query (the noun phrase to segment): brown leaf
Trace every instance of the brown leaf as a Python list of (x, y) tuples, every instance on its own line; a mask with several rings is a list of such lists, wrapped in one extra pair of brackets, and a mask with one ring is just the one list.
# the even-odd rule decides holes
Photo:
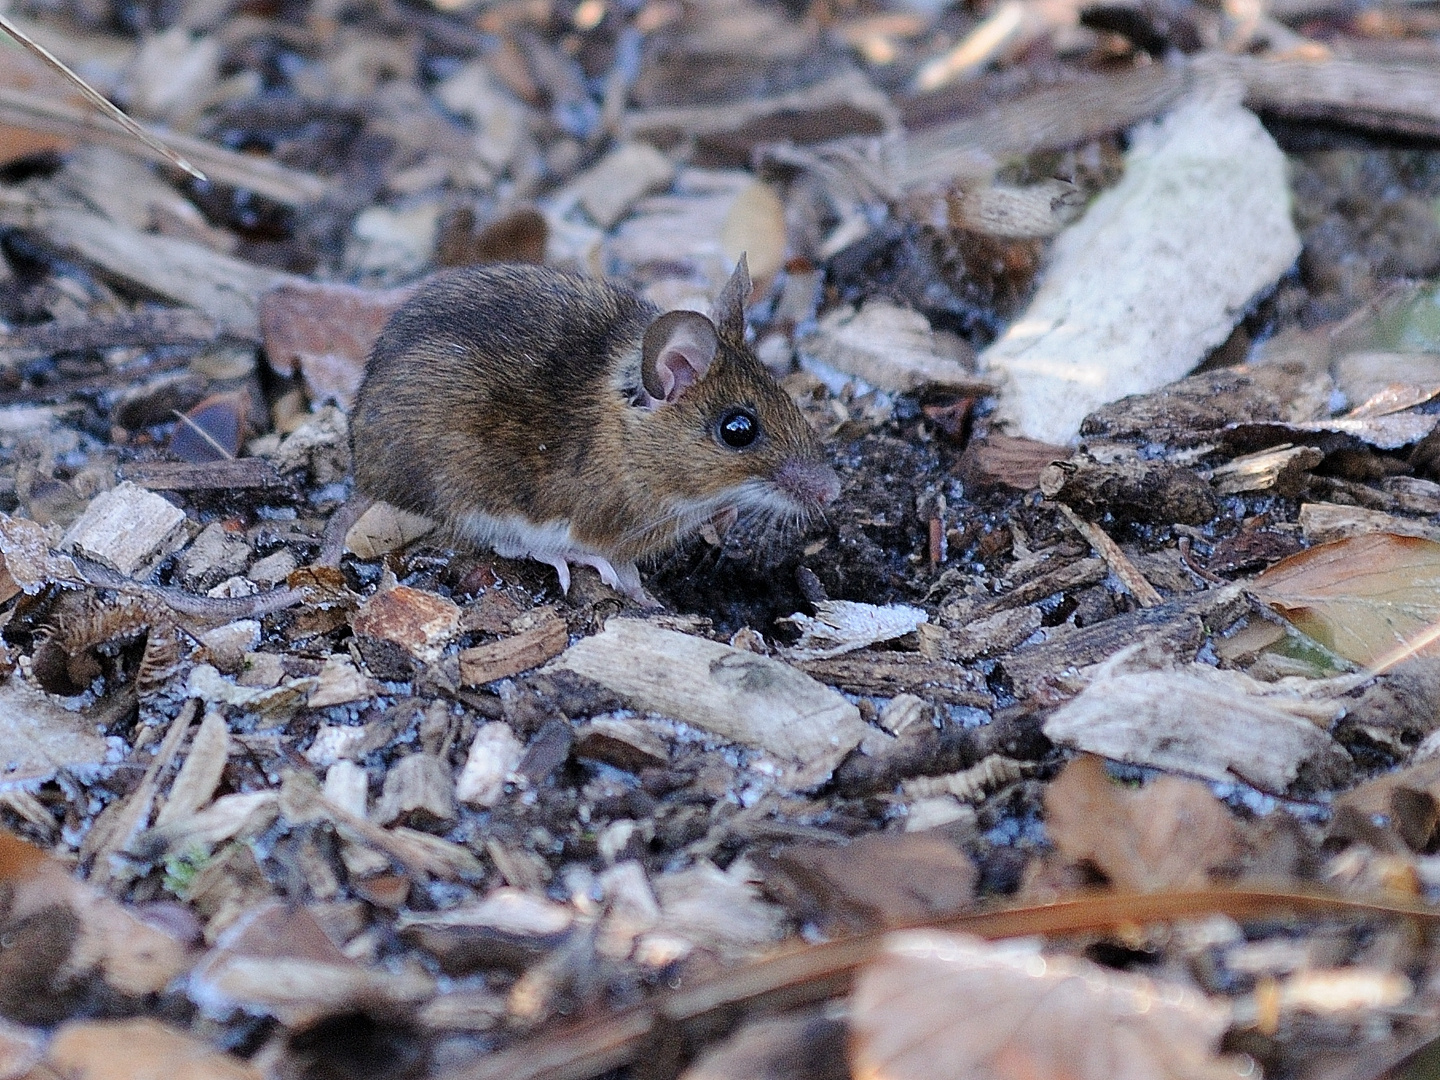
[(1307, 634), (1345, 658), (1368, 667), (1440, 619), (1440, 543), (1383, 532), (1346, 538), (1309, 549), (1279, 563), (1260, 574), (1251, 586), (1257, 596)]
[(978, 439), (970, 443), (961, 458), (959, 468), (967, 485), (987, 489), (1000, 486), (1026, 491), (1036, 489), (1042, 471), (1053, 462), (1067, 460), (1071, 455), (1069, 448), (992, 432), (983, 439)]
[(965, 854), (941, 838), (920, 833), (867, 835), (840, 846), (794, 845), (761, 860), (768, 889), (782, 892), (803, 919), (819, 921), (829, 931), (903, 925), (958, 912), (971, 904), (977, 870)]
[(169, 451), (183, 462), (198, 464), (234, 458), (238, 454), (248, 432), (247, 416), (250, 406), (248, 395), (242, 392), (230, 392), (210, 395), (185, 412), (170, 439)]
[(51, 1043), (46, 1062), (62, 1075), (77, 1080), (258, 1080), (262, 1074), (255, 1066), (222, 1052), (184, 1032), (150, 1019), (77, 1021), (60, 1026)]
[(1215, 1055), (1230, 1019), (1227, 1008), (1183, 987), (1108, 970), (1087, 961), (986, 944), (972, 937), (931, 932), (893, 934), (883, 955), (860, 974), (851, 1003), (852, 1070), (856, 1080), (1107, 1080), (1117, 1077), (1215, 1079), (1241, 1076), (1241, 1070)]
[(1068, 861), (1091, 863), (1118, 887), (1146, 890), (1204, 887), (1208, 872), (1238, 854), (1237, 828), (1227, 809), (1202, 783), (1164, 776), (1139, 789), (1126, 789), (1108, 778), (1102, 759), (1086, 754), (1070, 763), (1044, 793), (1048, 836)]
[(284, 284), (264, 294), (259, 301), (259, 318), (266, 352), (271, 368), (283, 376), (303, 375), (312, 402), (335, 400), (347, 408), (353, 405), (368, 354), (389, 315), (412, 293), (410, 289), (375, 291), (341, 284), (308, 282)]

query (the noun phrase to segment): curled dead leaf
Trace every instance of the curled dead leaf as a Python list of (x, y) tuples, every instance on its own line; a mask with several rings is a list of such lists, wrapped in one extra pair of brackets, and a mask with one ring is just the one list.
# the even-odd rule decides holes
[(1440, 542), (1388, 533), (1376, 533), (1349, 537), (1316, 546), (1277, 563), (1259, 575), (1252, 584), (1254, 594), (1305, 633), (1346, 659), (1368, 666), (1406, 644), (1440, 619)]
[(1208, 872), (1238, 854), (1238, 836), (1228, 809), (1211, 792), (1207, 785), (1175, 777), (1161, 777), (1139, 789), (1124, 788), (1110, 780), (1100, 758), (1085, 755), (1070, 763), (1045, 791), (1046, 828), (1051, 841), (1070, 862), (1090, 862), (1117, 886), (1146, 890), (1204, 886)]
[(1184, 987), (1112, 971), (1084, 960), (1044, 954), (1024, 947), (990, 945), (972, 937), (934, 932), (893, 934), (883, 954), (861, 973), (851, 1002), (852, 1070), (856, 1080), (1107, 1080), (1120, 1076), (1208, 1080), (1240, 1077), (1247, 1071), (1239, 1061), (1218, 1057), (1219, 1041), (1230, 1021), (1228, 1008)]

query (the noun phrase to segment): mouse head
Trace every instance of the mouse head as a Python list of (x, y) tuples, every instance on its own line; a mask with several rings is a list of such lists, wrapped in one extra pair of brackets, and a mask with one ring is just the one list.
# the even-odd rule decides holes
[(643, 336), (641, 379), (647, 397), (644, 414), (636, 419), (633, 441), (637, 466), (658, 487), (670, 515), (682, 509), (694, 528), (720, 511), (753, 511), (769, 516), (802, 518), (824, 507), (838, 495), (839, 479), (825, 462), (822, 444), (796, 405), (750, 350), (744, 339), (744, 307), (752, 288), (744, 256), (716, 301), (714, 321), (694, 311), (673, 311), (655, 318)]

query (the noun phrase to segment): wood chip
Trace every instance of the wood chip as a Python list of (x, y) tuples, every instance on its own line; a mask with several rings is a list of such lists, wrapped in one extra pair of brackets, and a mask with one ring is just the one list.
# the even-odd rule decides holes
[(1114, 540), (1098, 526), (1083, 519), (1069, 507), (1061, 504), (1061, 512), (1081, 534), (1107, 565), (1126, 589), (1142, 607), (1153, 607), (1163, 602), (1163, 598), (1144, 576)]
[(280, 902), (257, 906), (222, 934), (211, 954), (191, 974), (190, 993), (195, 1002), (216, 1010), (240, 1006), (252, 1012), (273, 1016), (294, 1027), (361, 1003), (410, 1003), (430, 997), (435, 987), (431, 979), (413, 970), (398, 973), (364, 968), (349, 959), (330, 941), (309, 911)]
[(1246, 104), (1258, 111), (1300, 120), (1322, 120), (1398, 135), (1433, 137), (1440, 135), (1440, 73), (1430, 66), (1372, 63), (1341, 59), (1320, 61), (1238, 57), (1215, 57), (1216, 65), (1237, 74), (1246, 85)]
[(1276, 281), (1298, 256), (1301, 245), (1290, 218), (1290, 200), (1283, 154), (1253, 116), (1214, 87), (1189, 98), (1155, 127), (1135, 132), (1121, 183), (1096, 198), (1083, 217), (1057, 238), (1043, 282), (1024, 314), (981, 357), (982, 370), (1004, 378), (997, 416), (1016, 434), (1057, 444), (1074, 438), (1087, 414), (1106, 402), (1155, 389), (1188, 373), (1210, 349), (1224, 341), (1253, 296)]
[(177, 549), (184, 541), (185, 512), (171, 502), (132, 483), (123, 482), (116, 487), (97, 496), (67, 532), (61, 544), (62, 548), (91, 559), (123, 574), (130, 575), (152, 560)]
[(675, 176), (675, 164), (665, 155), (646, 143), (626, 143), (615, 148), (593, 166), (578, 175), (553, 197), (557, 204), (577, 202), (597, 224), (606, 229), (613, 227), (641, 197), (669, 186)]
[(1171, 671), (1122, 672), (1108, 663), (1081, 695), (1060, 708), (1045, 721), (1044, 732), (1051, 740), (1113, 759), (1219, 781), (1239, 779), (1269, 793), (1284, 793), (1303, 777), (1305, 787), (1330, 788), (1344, 781), (1355, 768), (1348, 754), (1319, 726), (1342, 716), (1345, 706), (1340, 701), (1304, 701), (1237, 673), (1194, 664)]
[(993, 160), (1023, 155), (1042, 149), (1060, 149), (1080, 145), (1111, 132), (1123, 130), (1170, 107), (1191, 82), (1185, 71), (1162, 65), (1153, 65), (1120, 75), (1091, 79), (1075, 84), (1043, 89), (962, 119), (927, 127), (911, 135), (899, 177), (902, 186), (952, 182), (956, 176), (975, 171), (977, 153)]
[(461, 801), (474, 806), (489, 807), (499, 802), (508, 778), (515, 772), (525, 752), (524, 744), (518, 739), (509, 725), (497, 720), (482, 725), (478, 728), (469, 750), (466, 762), (456, 784), (456, 797)]
[(52, 778), (58, 769), (85, 770), (101, 766), (111, 754), (106, 742), (96, 731), (95, 717), (84, 712), (65, 709), (52, 698), (22, 679), (14, 678), (0, 687), (0, 780), (9, 783), (37, 782)]
[(666, 144), (677, 138), (698, 138), (702, 143), (727, 148), (738, 162), (749, 163), (749, 147), (759, 142), (815, 142), (816, 125), (806, 120), (837, 112), (846, 114), (851, 129), (819, 134), (821, 139), (851, 135), (857, 127), (866, 135), (898, 130), (898, 117), (888, 98), (858, 71), (852, 72), (791, 92), (766, 98), (739, 100), (716, 105), (692, 105), (635, 110), (627, 113), (622, 126), (625, 134)]
[(445, 645), (458, 631), (461, 614), (460, 608), (452, 600), (439, 594), (402, 585), (372, 594), (350, 618), (354, 633), (397, 643), (422, 662), (428, 663), (438, 659)]
[(1309, 472), (1324, 459), (1324, 453), (1316, 448), (1284, 444), (1278, 447), (1239, 457), (1212, 470), (1211, 481), (1219, 494), (1237, 494), (1250, 491), (1273, 491), (1279, 495), (1291, 497), (1299, 494), (1308, 481)]
[(480, 686), (499, 679), (513, 677), (540, 665), (562, 653), (569, 642), (569, 631), (564, 619), (552, 612), (535, 626), (500, 641), (463, 650), (458, 654), (462, 684), (466, 686)]
[(168, 1080), (261, 1080), (262, 1071), (248, 1062), (218, 1050), (186, 1032), (146, 1017), (124, 1020), (84, 1020), (67, 1022), (56, 1031), (47, 1051), (46, 1064), (72, 1080), (146, 1080), (164, 1077)]
[(436, 913), (403, 913), (395, 924), (401, 936), (433, 953), (448, 974), (465, 974), (485, 966), (524, 969), (568, 937), (576, 918), (572, 909), (512, 887), (501, 887), (476, 902)]
[(1422, 521), (1361, 507), (1328, 503), (1302, 503), (1299, 513), (1299, 520), (1303, 534), (1309, 542), (1316, 544), (1372, 533), (1387, 533), (1440, 541), (1440, 528)]
[(320, 708), (367, 699), (376, 693), (373, 683), (361, 673), (347, 657), (331, 656), (325, 661), (315, 685), (309, 695), (307, 703), (311, 708)]
[(224, 719), (217, 711), (206, 712), (185, 760), (171, 787), (169, 796), (157, 815), (155, 825), (159, 827), (192, 815), (212, 799), (220, 781), (230, 750), (230, 739)]
[(261, 294), (293, 278), (176, 238), (144, 233), (89, 212), (66, 208), (50, 208), (31, 194), (18, 194), (19, 188), (0, 189), (0, 223), (42, 234), (47, 242), (71, 251), (121, 279), (203, 312), (225, 332), (250, 340), (259, 340), (258, 304)]
[(433, 825), (446, 825), (456, 821), (455, 788), (448, 765), (431, 753), (413, 753), (403, 758), (386, 773), (383, 790), (371, 816), (380, 824), (387, 825), (402, 822), (422, 827)]
[(93, 317), (81, 323), (47, 323), (16, 328), (0, 335), (0, 365), (17, 364), (62, 352), (130, 346), (153, 348), (159, 345), (201, 345), (215, 341), (219, 333), (215, 322), (199, 312), (182, 308)]
[(790, 768), (787, 783), (799, 789), (821, 783), (868, 731), (856, 708), (838, 694), (779, 661), (631, 619), (612, 619), (602, 633), (571, 646), (552, 666), (597, 680), (642, 708), (690, 723), (733, 741), (762, 748), (779, 757)]
[(827, 601), (816, 603), (816, 615), (812, 617), (797, 613), (782, 620), (801, 629), (801, 638), (789, 655), (794, 659), (816, 659), (835, 656), (914, 633), (920, 626), (928, 622), (929, 616), (924, 610), (903, 604), (874, 605), (848, 601)]
[(955, 337), (933, 331), (924, 315), (884, 300), (870, 300), (858, 311), (846, 306), (831, 312), (822, 319), (815, 333), (798, 343), (802, 355), (860, 379), (871, 386), (896, 393), (910, 393), (931, 384), (986, 393), (993, 389), (985, 380), (977, 377), (965, 361), (974, 359), (966, 346)]
[(239, 458), (194, 464), (179, 462), (145, 462), (122, 466), (119, 471), (121, 479), (150, 490), (171, 491), (193, 491), (270, 488), (281, 486), (284, 482), (272, 463), (260, 458)]
[(1053, 462), (1067, 460), (1072, 454), (1068, 447), (992, 432), (982, 439), (974, 439), (967, 445), (959, 464), (960, 476), (969, 488), (985, 489), (1001, 486), (1023, 491), (1037, 488), (1042, 471)]
[(644, 768), (658, 768), (668, 764), (670, 757), (669, 750), (659, 738), (635, 722), (622, 719), (595, 718), (579, 727), (575, 734), (574, 754), (578, 758), (601, 761), (623, 770), (637, 774)]
[(368, 777), (364, 769), (352, 761), (341, 760), (334, 763), (327, 770), (324, 783), (324, 797), (333, 804), (359, 817), (367, 816)]
[(797, 661), (795, 667), (824, 683), (838, 687), (846, 692), (890, 698), (902, 693), (911, 693), (926, 700), (987, 709), (994, 706), (994, 697), (987, 691), (983, 677), (957, 664), (913, 654), (864, 651), (832, 658)]

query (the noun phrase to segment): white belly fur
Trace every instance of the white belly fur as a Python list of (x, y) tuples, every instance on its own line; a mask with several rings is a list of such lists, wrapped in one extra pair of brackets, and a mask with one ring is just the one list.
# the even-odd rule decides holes
[(570, 578), (568, 564), (586, 565), (596, 568), (604, 582), (645, 603), (654, 603), (644, 591), (634, 561), (613, 565), (604, 554), (574, 538), (568, 521), (560, 520), (537, 524), (517, 515), (498, 517), (473, 510), (459, 519), (458, 530), (462, 536), (478, 546), (489, 548), (503, 558), (530, 559), (553, 566), (559, 575), (562, 592), (568, 592)]
[(603, 556), (600, 552), (575, 540), (568, 521), (558, 520), (537, 524), (518, 515), (498, 517), (473, 510), (459, 519), (459, 532), (467, 539), (481, 547), (488, 548), (504, 558), (529, 558), (547, 562), (555, 558), (567, 558), (578, 555)]

